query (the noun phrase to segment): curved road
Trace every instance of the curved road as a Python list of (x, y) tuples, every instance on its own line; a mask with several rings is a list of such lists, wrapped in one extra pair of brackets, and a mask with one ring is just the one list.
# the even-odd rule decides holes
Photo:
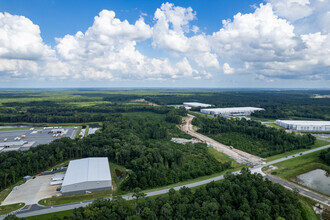
[[(329, 206), (330, 202), (329, 198), (308, 190), (290, 182), (284, 180), (277, 177), (267, 175), (260, 170), (265, 166), (266, 166), (294, 158), (292, 156), (299, 157), (301, 153), (298, 153), (272, 161), (271, 161), (266, 164), (261, 164), (254, 167), (250, 169), (252, 173), (259, 173), (268, 179), (272, 181), (280, 184), (287, 188), (292, 189), (298, 189), (300, 194), (311, 198), (319, 202)], [(16, 211), (10, 214), (15, 214), (16, 216), (21, 218), (26, 217), (44, 214), (62, 211), (74, 209), (75, 208), (84, 207), (92, 203), (95, 200), (88, 200), (90, 201), (85, 201), (54, 206), (50, 207), (41, 206), (36, 204), (28, 206), (26, 206), (22, 209)], [(187, 187), (189, 188), (198, 186), (206, 184), (215, 181), (223, 179), (225, 177), (222, 175), (216, 177), (205, 180), (176, 187), (173, 189), (178, 190), (183, 187)], [(170, 188), (167, 189), (159, 190), (146, 193), (146, 197), (164, 194), (168, 192)], [(328, 148), (330, 147), (330, 144), (325, 146), (317, 148), (303, 152), (303, 155)], [(133, 199), (132, 195), (124, 195), (123, 198), (127, 200)], [(7, 216), (5, 215), (0, 216), (0, 220)], [(232, 173), (235, 174), (239, 174), (240, 170)]]

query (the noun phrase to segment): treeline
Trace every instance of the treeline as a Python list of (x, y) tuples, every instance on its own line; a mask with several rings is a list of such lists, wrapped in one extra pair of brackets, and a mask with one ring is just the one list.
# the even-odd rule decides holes
[[(185, 91), (180, 90), (170, 95), (160, 95), (146, 96), (145, 99), (152, 102), (162, 105), (175, 104), (181, 104), (184, 102), (199, 102), (212, 104), (216, 107), (240, 107), (249, 106), (265, 108), (265, 111), (259, 111), (252, 114), (253, 116), (261, 118), (282, 119), (315, 119), (330, 120), (329, 110), (330, 102), (328, 98), (318, 98), (320, 99), (310, 98), (315, 94), (330, 94), (330, 91), (281, 91), (258, 90), (252, 91), (245, 90), (237, 91), (238, 90), (213, 91), (215, 90)], [(193, 109), (199, 111), (199, 108), (198, 108)]]
[(315, 143), (315, 137), (309, 134), (305, 135), (298, 135), (287, 133), (284, 130), (267, 127), (259, 122), (251, 120), (240, 119), (226, 119), (221, 117), (213, 119), (204, 117), (195, 117), (192, 122), (195, 125), (199, 128), (199, 132), (213, 137), (217, 140), (224, 144), (234, 146), (234, 147), (258, 156), (265, 157), (297, 149), (307, 148)]
[(123, 105), (115, 103), (111, 104), (104, 104), (82, 107), (71, 105), (61, 105), (51, 101), (32, 101), (34, 102), (16, 103), (17, 102), (3, 103), (3, 107), (0, 107), (0, 122), (17, 123), (23, 122), (30, 123), (75, 123), (98, 122), (106, 121), (108, 119), (108, 115), (112, 113), (139, 112), (152, 112), (162, 114), (168, 113), (171, 108), (164, 106), (160, 107), (146, 106), (137, 106)]
[(320, 160), (321, 158), (326, 164), (330, 165), (330, 148), (328, 148), (328, 149), (321, 152), (319, 158), (320, 156)]
[(248, 169), (243, 169), (240, 175), (234, 175), (230, 174), (226, 175), (224, 180), (220, 182), (212, 182), (193, 191), (188, 188), (182, 188), (177, 191), (171, 189), (166, 195), (162, 195), (155, 198), (143, 198), (142, 194), (134, 193), (135, 200), (131, 202), (121, 198), (117, 198), (113, 200), (97, 200), (88, 207), (75, 209), (72, 215), (64, 218), (69, 220), (92, 219), (220, 219), (224, 220), (259, 219), (282, 219), (293, 220), (308, 219), (307, 213), (300, 202), (297, 194), (287, 190), (283, 187), (268, 180), (264, 180), (260, 174), (251, 174)]
[[(179, 145), (170, 141), (171, 136), (181, 134), (176, 125), (165, 121), (166, 115), (149, 113), (155, 115), (154, 117), (141, 117), (137, 118), (114, 114), (109, 116), (109, 120), (103, 123), (102, 132), (91, 135), (83, 139), (72, 140), (67, 138), (57, 140), (47, 145), (40, 145), (27, 151), (19, 152), (15, 151), (9, 152), (4, 152), (0, 154), (0, 189), (3, 189), (10, 185), (15, 183), (26, 175), (34, 175), (46, 169), (69, 159), (104, 156), (108, 157), (110, 161), (124, 166), (130, 170), (129, 176), (121, 186), (123, 190), (129, 190), (138, 187), (145, 189), (146, 188), (166, 185), (189, 179), (222, 171), (230, 167), (230, 163), (220, 163), (209, 154), (205, 145), (201, 144)], [(172, 110), (170, 114), (178, 114), (182, 114), (182, 110)]]

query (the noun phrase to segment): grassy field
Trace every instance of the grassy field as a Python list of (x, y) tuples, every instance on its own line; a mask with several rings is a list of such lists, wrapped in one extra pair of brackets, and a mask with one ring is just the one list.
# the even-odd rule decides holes
[(100, 191), (89, 193), (80, 194), (63, 196), (49, 198), (47, 199), (43, 199), (38, 202), (38, 204), (46, 206), (50, 206), (59, 205), (63, 204), (76, 202), (90, 200), (100, 198), (104, 198), (112, 196), (113, 191), (111, 190), (103, 190), (105, 191)]
[(68, 210), (64, 211), (58, 212), (46, 214), (34, 216), (23, 218), (26, 220), (48, 220), (59, 219), (63, 219), (64, 217), (69, 216), (72, 214), (73, 214), (73, 210)]
[(15, 204), (8, 205), (2, 206), (0, 206), (0, 215), (6, 214), (16, 210), (25, 206), (25, 203), (17, 203)]
[(277, 175), (284, 179), (291, 180), (289, 179), (293, 177), (301, 174), (318, 168), (326, 170), (330, 173), (330, 166), (325, 164), (319, 157), (319, 156), (322, 151), (318, 151), (305, 155), (301, 156), (288, 160), (278, 163), (274, 164), (278, 169), (272, 171), (272, 175)]
[(210, 155), (211, 155), (218, 161), (223, 163), (231, 161), (229, 162), (231, 162), (231, 166), (235, 168), (239, 166), (237, 162), (236, 161), (225, 154), (222, 153), (211, 147), (208, 147), (208, 151)]
[(274, 155), (267, 158), (266, 157), (266, 162), (267, 162), (282, 158), (286, 156), (291, 156), (289, 155), (295, 154), (306, 151), (312, 149), (324, 146), (330, 144), (329, 142), (321, 140), (316, 140), (315, 144), (310, 147), (311, 148), (305, 149), (307, 148), (303, 149), (299, 149), (291, 151), (286, 152), (281, 154)]
[(264, 124), (264, 125), (273, 127), (279, 129), (284, 129), (284, 128), (278, 125), (273, 122), (267, 122), (265, 123)]

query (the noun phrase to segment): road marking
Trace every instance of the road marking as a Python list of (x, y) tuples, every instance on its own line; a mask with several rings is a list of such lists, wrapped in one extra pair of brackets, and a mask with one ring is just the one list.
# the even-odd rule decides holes
[(30, 210), (32, 206), (33, 205), (29, 205), (28, 209), (26, 210)]

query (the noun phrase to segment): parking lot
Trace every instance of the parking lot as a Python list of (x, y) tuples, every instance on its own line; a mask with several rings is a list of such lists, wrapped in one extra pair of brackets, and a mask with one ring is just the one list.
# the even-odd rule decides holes
[(51, 178), (54, 175), (47, 175), (43, 176), (36, 176), (36, 178), (35, 179), (31, 179), (27, 181), (23, 184), (15, 187), (12, 191), (2, 203), (1, 205), (7, 205), (12, 204), (24, 202), (26, 205), (35, 204), (40, 200), (42, 199), (51, 197), (57, 195), (61, 195), (60, 191), (56, 191), (58, 185), (52, 186), (50, 186)]
[[(77, 131), (78, 130), (73, 128), (75, 127), (66, 127), (62, 129), (64, 129), (64, 133), (62, 135), (58, 135), (54, 137), (52, 133), (50, 133), (51, 129), (38, 129), (28, 130), (30, 129), (24, 130), (16, 130), (0, 131), (0, 143), (4, 143), (4, 139), (6, 138), (6, 142), (11, 142), (18, 141), (14, 139), (18, 137), (19, 137), (21, 141), (25, 141), (29, 143), (22, 145), (24, 146), (19, 149), (22, 150), (26, 150), (30, 148), (30, 147), (34, 147), (41, 144), (47, 144), (53, 141), (54, 140), (59, 139), (63, 137), (68, 137), (72, 139), (74, 139)], [(21, 137), (24, 136), (24, 138)]]

